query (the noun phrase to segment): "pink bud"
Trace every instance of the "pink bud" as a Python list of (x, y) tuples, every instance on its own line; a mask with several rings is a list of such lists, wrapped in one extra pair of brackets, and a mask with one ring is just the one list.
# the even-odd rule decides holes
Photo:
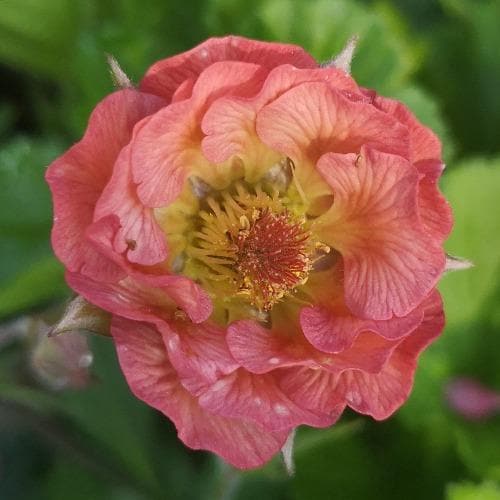
[(31, 367), (38, 378), (51, 389), (63, 389), (68, 388), (77, 389), (85, 387), (90, 381), (89, 367), (92, 363), (93, 357), (87, 343), (86, 335), (77, 331), (68, 332), (55, 336), (47, 336), (49, 328), (44, 323), (39, 329), (38, 339), (31, 356)]
[(447, 384), (445, 391), (447, 401), (450, 407), (456, 412), (466, 419), (471, 420), (480, 420), (490, 417), (500, 410), (500, 393), (487, 388), (472, 379), (464, 378), (456, 378)]

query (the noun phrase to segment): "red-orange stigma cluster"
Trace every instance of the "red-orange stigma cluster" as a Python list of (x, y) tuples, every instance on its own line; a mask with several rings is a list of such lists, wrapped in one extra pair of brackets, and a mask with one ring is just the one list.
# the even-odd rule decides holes
[(259, 309), (268, 310), (288, 292), (306, 281), (310, 268), (307, 248), (309, 233), (303, 229), (303, 224), (299, 221), (294, 221), (290, 214), (286, 211), (276, 214), (267, 208), (253, 211), (252, 218), (244, 228), (240, 230), (234, 239), (234, 243), (237, 247), (237, 259), (236, 268), (241, 279), (241, 292), (249, 294), (251, 300)]

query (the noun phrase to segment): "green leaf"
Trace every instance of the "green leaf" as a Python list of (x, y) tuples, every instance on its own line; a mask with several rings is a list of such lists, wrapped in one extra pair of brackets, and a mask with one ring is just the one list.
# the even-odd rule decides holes
[(49, 140), (43, 141), (19, 137), (5, 145), (0, 151), (0, 184), (6, 187), (0, 191), (0, 230), (2, 237), (0, 248), (0, 277), (2, 284), (0, 291), (0, 317), (11, 315), (63, 297), (67, 292), (63, 277), (63, 268), (52, 256), (48, 238), (52, 219), (50, 193), (44, 179), (45, 167), (61, 151), (61, 146), (55, 141)]
[(488, 481), (480, 484), (476, 484), (467, 482), (452, 484), (447, 487), (447, 491), (446, 500), (500, 500), (500, 486), (492, 482)]
[(469, 153), (488, 153), (500, 151), (500, 143), (498, 139), (498, 131), (500, 127), (500, 94), (497, 89), (500, 78), (500, 59), (497, 54), (500, 43), (500, 31), (497, 26), (500, 15), (500, 3), (496, 0), (486, 0), (479, 2), (472, 0), (441, 0), (440, 3), (446, 15), (442, 22), (429, 33), (427, 56), (425, 60), (424, 75), (434, 94), (438, 95), (451, 122), (460, 148)]
[(71, 417), (72, 421), (103, 446), (112, 457), (116, 457), (126, 471), (139, 481), (149, 485), (154, 484), (154, 470), (150, 458), (151, 443), (154, 443), (152, 422), (153, 414), (150, 408), (132, 396), (122, 376), (115, 356), (113, 343), (108, 339), (93, 337), (92, 348), (95, 358), (95, 373), (98, 381), (83, 391), (67, 391), (59, 395), (60, 403), (66, 414)]
[(43, 500), (66, 500), (70, 491), (72, 500), (109, 500), (112, 498), (111, 493), (111, 488), (78, 464), (72, 461), (60, 457), (53, 464), (45, 477), (37, 497)]
[(0, 104), (0, 142), (5, 133), (7, 133), (12, 123), (14, 116), (14, 108), (11, 103), (6, 102)]
[(0, 383), (0, 399), (15, 402), (27, 407), (41, 414), (55, 412), (60, 406), (50, 393), (31, 387), (19, 385), (11, 382), (7, 383)]
[(500, 417), (496, 417), (487, 422), (474, 422), (470, 423), (458, 422), (455, 425), (455, 431), (458, 453), (465, 464), (475, 476), (485, 478), (492, 479), (500, 482), (500, 444), (498, 437), (500, 430)]
[(378, 4), (369, 8), (355, 1), (339, 0), (272, 0), (262, 3), (259, 12), (270, 39), (293, 42), (303, 46), (308, 50), (320, 61), (328, 61), (339, 52), (352, 35), (359, 35), (359, 41), (352, 67), (352, 74), (360, 84), (376, 89), (378, 92), (390, 94), (404, 85), (419, 66), (422, 47), (417, 41), (410, 39), (405, 25), (395, 9), (386, 4)]
[[(56, 281), (54, 291), (56, 296), (60, 289), (60, 272), (55, 270), (55, 262), (48, 263), (51, 251), (48, 239), (52, 219), (50, 193), (44, 179), (45, 167), (61, 150), (60, 144), (52, 140), (42, 141), (19, 137), (4, 145), (0, 150), (0, 186), (0, 232), (2, 236), (0, 246), (0, 280), (14, 288), (10, 291), (3, 288), (3, 296), (8, 301), (0, 305), (0, 315), (15, 311), (15, 302), (20, 301), (20, 307), (36, 305), (33, 301), (37, 295), (42, 299), (51, 297), (50, 288), (53, 284), (50, 280), (53, 276)], [(35, 280), (37, 288), (26, 289), (26, 299), (21, 298), (23, 292), (19, 287), (23, 283), (29, 284), (31, 279)], [(44, 273), (49, 280), (45, 286), (42, 280)], [(15, 284), (19, 274), (20, 285)]]
[[(205, 24), (209, 32), (214, 35), (222, 36), (229, 33), (233, 33), (253, 38), (265, 38), (265, 35), (259, 10), (262, 0), (255, 0), (252, 5), (252, 9), (248, 9), (248, 3), (243, 0), (213, 0), (207, 4), (207, 10), (204, 19)], [(282, 21), (281, 26), (287, 26), (287, 12), (283, 9), (281, 16)]]
[(45, 168), (60, 152), (62, 148), (58, 142), (51, 140), (42, 141), (30, 139), (26, 137), (19, 137), (4, 145), (0, 150), (0, 182), (3, 188), (0, 193), (0, 229), (3, 235), (33, 235), (33, 232), (46, 234), (51, 222), (51, 205), (49, 189), (44, 179)]
[(465, 161), (444, 176), (443, 189), (454, 211), (455, 225), (452, 233), (446, 244), (447, 251), (451, 254), (467, 258), (473, 262), (475, 267), (464, 271), (451, 273), (443, 278), (440, 288), (444, 296), (449, 328), (454, 328), (478, 317), (482, 308), (496, 291), (500, 269), (500, 226), (498, 216), (498, 194), (500, 187), (500, 159), (477, 159)]
[(389, 94), (405, 85), (420, 65), (423, 45), (409, 36), (406, 25), (396, 10), (388, 4), (380, 4), (370, 7), (351, 0), (255, 0), (250, 10), (245, 0), (215, 0), (209, 4), (206, 23), (211, 33), (224, 34), (233, 32), (247, 36), (301, 45), (320, 61), (329, 61), (340, 51), (351, 36), (358, 35), (360, 39), (353, 64), (353, 74), (359, 83)]
[(64, 69), (65, 63), (71, 55), (72, 44), (75, 32), (75, 23), (77, 18), (74, 3), (69, 0), (1, 0), (0, 5), (0, 61), (22, 68), (46, 75), (53, 76)]
[(2, 286), (0, 290), (0, 318), (8, 316), (49, 302), (58, 298), (64, 297), (67, 293), (67, 288), (64, 281), (64, 270), (54, 257), (49, 256), (32, 265)]

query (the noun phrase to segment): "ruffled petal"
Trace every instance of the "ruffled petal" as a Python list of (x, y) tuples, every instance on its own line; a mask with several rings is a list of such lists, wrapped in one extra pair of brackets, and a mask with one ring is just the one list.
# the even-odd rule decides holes
[(444, 325), (444, 318), (441, 297), (434, 290), (424, 303), (425, 316), (421, 325), (410, 335), (399, 342), (379, 372), (370, 373), (361, 367), (337, 372), (318, 369), (313, 370), (307, 367), (283, 370), (279, 383), (280, 387), (287, 396), (295, 402), (316, 412), (326, 412), (331, 411), (335, 414), (343, 409), (346, 403), (357, 412), (371, 415), (376, 419), (385, 419), (405, 402), (411, 390), (418, 356), (440, 333)]
[(453, 223), (450, 206), (439, 190), (438, 182), (444, 168), (441, 161), (442, 149), (440, 140), (429, 128), (422, 125), (405, 105), (399, 102), (385, 97), (375, 96), (372, 103), (378, 108), (394, 117), (408, 128), (410, 140), (410, 161), (414, 163), (422, 177), (419, 186), (419, 210), (424, 227), (434, 236), (444, 241), (449, 234)]
[(222, 95), (234, 95), (249, 96), (257, 93), (265, 77), (265, 72), (260, 65), (241, 62), (222, 62), (213, 64), (202, 73), (194, 85), (192, 97), (188, 100), (184, 100), (173, 104), (158, 113), (134, 134), (131, 158), (133, 179), (138, 184), (137, 192), (141, 201), (148, 207), (162, 207), (173, 201), (181, 191), (188, 173), (196, 174), (198, 168), (206, 167), (207, 161), (203, 156), (200, 148), (202, 136), (200, 125), (203, 114), (211, 102)]
[[(122, 269), (124, 279), (128, 276), (127, 280), (116, 284), (127, 286), (129, 282), (134, 284), (133, 289), (137, 287), (144, 291), (150, 289), (154, 292), (160, 291), (159, 297), (165, 294), (179, 307), (184, 310), (193, 322), (200, 323), (209, 317), (212, 311), (212, 302), (203, 288), (190, 279), (183, 276), (166, 274), (147, 274), (136, 269), (127, 262), (123, 255), (116, 253), (113, 247), (113, 242), (120, 227), (120, 224), (116, 215), (111, 215), (98, 220), (88, 228), (86, 233), (87, 237), (100, 252)], [(94, 286), (98, 286), (97, 281)]]
[(438, 181), (445, 166), (440, 161), (432, 160), (417, 162), (415, 165), (422, 177), (419, 184), (419, 192), (418, 201), (420, 218), (424, 227), (432, 236), (440, 241), (444, 241), (451, 231), (453, 224), (452, 210), (448, 202), (442, 194), (439, 189)]
[(370, 145), (382, 151), (408, 157), (408, 129), (392, 117), (361, 101), (352, 101), (324, 82), (311, 82), (297, 85), (266, 106), (258, 113), (256, 125), (258, 135), (265, 144), (291, 158), (299, 166), (307, 160), (314, 162), (323, 154), (330, 151), (340, 153), (357, 153), (363, 145)]
[(267, 373), (278, 368), (307, 366), (312, 369), (322, 368), (332, 372), (337, 373), (350, 369), (360, 369), (373, 373), (379, 372), (400, 341), (389, 341), (378, 335), (370, 332), (363, 332), (359, 334), (350, 347), (340, 353), (332, 354), (320, 351), (309, 344), (303, 336), (299, 335), (290, 336), (283, 332), (267, 329), (253, 321), (243, 320), (233, 323), (228, 329), (227, 342), (230, 350), (235, 359), (248, 371), (259, 374)]
[(245, 469), (261, 466), (280, 450), (287, 438), (288, 432), (272, 433), (265, 432), (258, 426), (250, 422), (225, 418), (210, 414), (201, 408), (196, 400), (180, 383), (176, 372), (169, 361), (160, 333), (143, 323), (134, 322), (114, 316), (112, 324), (112, 333), (115, 341), (120, 364), (129, 385), (135, 396), (163, 413), (173, 421), (178, 431), (179, 438), (188, 446), (194, 449), (204, 449), (217, 453), (234, 466)]
[(345, 302), (354, 315), (361, 317), (382, 320), (390, 319), (393, 315), (401, 317), (406, 316), (420, 303), (435, 285), (443, 271), (445, 263), (444, 253), (437, 242), (423, 230), (417, 209), (417, 188), (419, 177), (415, 168), (401, 157), (386, 154), (364, 147), (359, 156), (331, 154), (324, 155), (318, 163), (318, 168), (333, 190), (335, 200), (330, 210), (316, 221), (315, 231), (323, 242), (333, 247), (342, 254), (344, 267)]
[(425, 302), (425, 317), (419, 328), (413, 333), (402, 341), (379, 374), (372, 374), (362, 371), (355, 370), (343, 372), (339, 379), (338, 390), (342, 392), (349, 406), (357, 412), (371, 415), (378, 420), (387, 418), (405, 402), (409, 395), (413, 384), (413, 379), (419, 354), (440, 334), (444, 325), (444, 317), (441, 298), (437, 292), (433, 292)]
[(347, 349), (340, 353), (325, 355), (321, 358), (322, 366), (330, 371), (336, 373), (348, 370), (359, 370), (369, 373), (379, 373), (402, 340), (398, 340), (390, 341), (372, 332), (366, 331), (359, 334), (353, 344)]
[(110, 215), (116, 215), (121, 223), (113, 239), (113, 250), (118, 253), (125, 254), (129, 262), (145, 265), (152, 265), (164, 261), (167, 256), (167, 248), (164, 234), (154, 218), (153, 210), (142, 205), (137, 195), (136, 187), (132, 179), (130, 161), (130, 147), (128, 144), (121, 152), (115, 164), (112, 176), (97, 203), (94, 216), (95, 221)]
[(402, 318), (394, 317), (387, 320), (379, 320), (363, 319), (353, 315), (347, 310), (340, 310), (338, 315), (334, 310), (324, 307), (306, 307), (301, 310), (300, 317), (301, 326), (305, 336), (317, 349), (331, 353), (338, 353), (344, 351), (350, 347), (361, 332), (366, 331), (374, 332), (387, 339), (394, 340), (404, 337), (417, 328), (423, 317), (423, 311), (418, 307)]
[(134, 320), (150, 322), (156, 324), (160, 321), (173, 321), (177, 309), (181, 307), (193, 322), (202, 322), (211, 314), (211, 301), (204, 291), (196, 284), (187, 278), (180, 276), (171, 276), (151, 277), (138, 273), (124, 278), (117, 282), (110, 282), (104, 283), (77, 273), (66, 272), (66, 281), (71, 288), (95, 305), (109, 312)]
[[(247, 157), (263, 146), (260, 142), (255, 129), (257, 113), (266, 105), (294, 86), (307, 82), (323, 81), (329, 85), (350, 95), (357, 95), (359, 88), (352, 78), (344, 72), (335, 68), (307, 69), (298, 69), (290, 65), (283, 64), (270, 72), (258, 95), (250, 99), (246, 99), (235, 97), (223, 97), (215, 101), (208, 110), (203, 119), (202, 129), (206, 136), (203, 140), (202, 145), (205, 156), (212, 162), (220, 163), (225, 161), (235, 154)], [(259, 158), (254, 155), (248, 160), (249, 163), (262, 162)]]
[(338, 384), (339, 374), (331, 373), (325, 370), (313, 370), (305, 368), (282, 370), (279, 383), (280, 387), (283, 391), (291, 400), (312, 411), (325, 414), (330, 416), (330, 425), (336, 422), (341, 415), (346, 405), (341, 393), (336, 390)]
[(202, 142), (203, 155), (210, 161), (216, 163), (221, 163), (236, 155), (244, 158), (247, 168), (258, 165), (264, 168), (269, 165), (266, 155), (280, 159), (278, 155), (261, 143), (255, 131), (256, 104), (252, 101), (234, 98), (221, 98), (214, 102), (205, 115), (202, 122), (202, 129), (205, 135)]
[(177, 305), (164, 293), (160, 290), (146, 286), (129, 277), (114, 283), (104, 283), (77, 273), (66, 272), (66, 280), (69, 286), (80, 295), (93, 304), (113, 314), (119, 315), (129, 319), (154, 323), (171, 320)]
[(225, 417), (250, 419), (270, 432), (292, 429), (298, 425), (303, 424), (322, 427), (330, 424), (330, 419), (326, 416), (309, 411), (291, 401), (280, 389), (277, 384), (274, 373), (269, 373), (261, 375), (254, 375), (243, 369), (239, 370), (219, 380), (200, 395), (199, 402), (201, 406), (211, 412)]
[(380, 96), (376, 96), (373, 101), (374, 106), (394, 117), (408, 128), (410, 140), (410, 153), (409, 160), (413, 163), (418, 161), (431, 159), (438, 160), (441, 158), (442, 152), (441, 142), (431, 129), (422, 125), (405, 105), (398, 101)]
[(185, 80), (176, 90), (172, 97), (171, 103), (173, 103), (187, 99), (191, 97), (194, 86), (196, 80), (191, 78), (192, 79)]
[(284, 64), (290, 64), (298, 68), (315, 68), (317, 64), (312, 57), (299, 46), (265, 42), (251, 40), (236, 36), (229, 36), (221, 38), (211, 38), (187, 52), (159, 61), (149, 68), (140, 85), (142, 91), (158, 95), (169, 101), (177, 88), (187, 79), (195, 79), (208, 67), (214, 63), (221, 61), (238, 61), (259, 64), (268, 69)]
[(291, 335), (266, 328), (252, 320), (241, 320), (233, 323), (229, 326), (226, 341), (233, 356), (243, 367), (253, 373), (259, 374), (266, 373), (280, 367), (307, 365), (312, 366), (320, 366), (313, 360), (315, 353), (296, 335)]
[(203, 288), (192, 280), (186, 277), (178, 275), (159, 275), (157, 276), (140, 273), (133, 273), (132, 277), (143, 284), (150, 285), (152, 288), (160, 290), (167, 295), (188, 315), (190, 320), (195, 323), (200, 323), (208, 319), (212, 312), (212, 303), (210, 298)]
[(162, 328), (163, 336), (170, 360), (175, 368), (184, 386), (193, 394), (198, 394), (206, 387), (213, 384), (222, 377), (236, 370), (239, 366), (232, 356), (225, 341), (225, 330), (218, 326), (207, 322), (197, 325), (186, 321), (178, 320), (170, 323), (168, 327)]
[(85, 230), (92, 223), (95, 205), (111, 175), (114, 163), (120, 151), (130, 140), (134, 125), (143, 118), (155, 112), (166, 103), (158, 97), (131, 90), (123, 90), (111, 94), (98, 104), (92, 114), (84, 138), (51, 164), (47, 170), (46, 179), (52, 191), (54, 203), (54, 224), (52, 232), (52, 245), (57, 256), (71, 272), (78, 272), (105, 280), (115, 280), (120, 274), (120, 270), (97, 253), (94, 247), (85, 241)]

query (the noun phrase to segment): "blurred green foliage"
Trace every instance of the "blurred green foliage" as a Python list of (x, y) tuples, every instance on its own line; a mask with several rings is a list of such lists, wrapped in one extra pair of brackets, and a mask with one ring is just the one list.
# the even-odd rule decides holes
[(331, 59), (353, 33), (361, 37), (352, 72), (360, 83), (403, 101), (442, 138), (448, 167), (441, 185), (455, 210), (456, 228), (447, 243), (448, 252), (469, 258), (477, 265), (471, 270), (446, 276), (441, 285), (449, 321), (445, 333), (422, 357), (412, 398), (390, 421), (379, 423), (348, 413), (338, 425), (328, 430), (300, 429), (296, 445), (297, 474), (288, 479), (278, 458), (261, 470), (241, 474), (229, 469), (207, 453), (187, 451), (177, 439), (172, 425), (131, 396), (119, 371), (110, 341), (94, 338), (96, 381), (89, 390), (54, 394), (38, 386), (28, 368), (29, 338), (0, 346), (0, 499), (215, 499), (222, 498), (253, 499), (402, 499), (495, 500), (500, 498), (500, 416), (484, 422), (466, 422), (446, 408), (442, 391), (449, 378), (466, 375), (500, 391), (500, 215), (497, 196), (500, 189), (500, 57), (499, 0), (384, 1), (316, 0), (196, 0), (178, 0), (0, 0), (0, 184), (0, 318), (6, 321), (44, 309), (68, 296), (62, 269), (50, 251), (51, 205), (43, 176), (45, 166), (83, 133), (90, 110), (112, 89), (104, 54), (112, 53), (135, 82), (155, 60), (188, 49), (208, 36), (230, 33), (301, 44), (322, 62)]

